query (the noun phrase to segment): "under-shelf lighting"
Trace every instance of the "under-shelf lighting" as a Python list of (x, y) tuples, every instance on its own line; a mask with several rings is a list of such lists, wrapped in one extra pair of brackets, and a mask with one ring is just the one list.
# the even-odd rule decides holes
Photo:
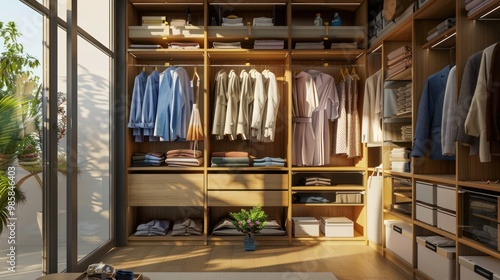
[(382, 47), (382, 44), (380, 45), (371, 52), (371, 53), (375, 53), (377, 51)]
[(486, 17), (490, 14), (494, 12), (500, 8), (500, 5), (495, 8), (491, 10), (487, 13), (481, 16), (480, 19), (482, 19)]
[(456, 35), (456, 32), (453, 33), (448, 36), (444, 38), (438, 42), (431, 46), (431, 48), (433, 48), (437, 46), (451, 38)]

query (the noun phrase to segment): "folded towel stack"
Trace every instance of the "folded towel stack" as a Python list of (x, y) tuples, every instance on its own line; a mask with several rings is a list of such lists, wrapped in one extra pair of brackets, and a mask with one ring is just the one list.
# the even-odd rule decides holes
[(218, 49), (241, 49), (241, 42), (213, 42), (213, 48)]
[(158, 166), (162, 165), (165, 159), (165, 155), (163, 153), (155, 152), (150, 152), (146, 153), (134, 153), (132, 157), (132, 167), (149, 166)]
[(263, 158), (259, 158), (253, 159), (253, 166), (260, 167), (280, 166), (281, 167), (285, 166), (285, 159), (277, 157), (265, 157)]
[(239, 17), (232, 15), (233, 16), (224, 17), (223, 19), (222, 26), (243, 26), (243, 19)]
[(284, 40), (255, 40), (254, 43), (254, 49), (284, 49)]
[(410, 172), (411, 166), (411, 158), (410, 160), (411, 149), (407, 148), (393, 148), (390, 153), (390, 157), (389, 158), (391, 165), (391, 169), (392, 171), (401, 172)]
[(253, 26), (274, 26), (273, 19), (274, 18), (262, 17), (258, 17), (253, 19)]
[(456, 21), (456, 19), (454, 18), (448, 18), (430, 30), (428, 33), (427, 41), (429, 41), (435, 38), (446, 31), (447, 30), (455, 25)]
[(391, 77), (395, 75), (404, 71), (412, 66), (412, 51), (410, 47), (406, 46), (402, 46), (391, 52), (387, 55), (388, 61), (387, 65), (388, 69), (388, 77)]
[(325, 46), (322, 40), (318, 42), (297, 42), (295, 45), (295, 49), (324, 49), (325, 47)]
[(203, 165), (202, 152), (198, 150), (184, 149), (176, 149), (167, 151), (165, 161), (169, 167), (198, 167)]

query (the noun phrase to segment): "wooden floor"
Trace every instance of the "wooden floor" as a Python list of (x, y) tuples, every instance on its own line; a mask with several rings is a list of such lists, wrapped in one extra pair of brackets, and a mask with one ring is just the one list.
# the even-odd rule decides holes
[[(370, 247), (361, 245), (321, 245), (293, 246), (278, 246), (258, 245), (256, 251), (244, 251), (242, 245), (190, 246), (185, 245), (179, 246), (170, 245), (150, 246), (145, 245), (120, 247), (115, 249), (103, 257), (102, 261), (112, 265), (119, 269), (131, 270), (135, 272), (162, 272), (166, 271), (179, 272), (203, 272), (226, 271), (235, 272), (239, 271), (276, 272), (332, 272), (339, 280), (370, 279), (395, 279), (399, 280), (412, 279), (410, 276), (387, 259)], [(298, 273), (298, 279), (302, 279)]]

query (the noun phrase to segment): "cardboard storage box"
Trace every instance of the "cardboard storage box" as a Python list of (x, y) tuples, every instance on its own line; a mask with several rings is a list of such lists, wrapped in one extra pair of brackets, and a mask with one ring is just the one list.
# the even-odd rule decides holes
[(437, 187), (434, 185), (430, 183), (418, 181), (416, 183), (415, 192), (416, 190), (415, 197), (416, 201), (423, 202), (432, 205), (436, 205), (437, 199)]
[(431, 244), (426, 241), (426, 236), (417, 236), (416, 238), (418, 246), (417, 247), (417, 269), (433, 279), (455, 279), (455, 269), (456, 247), (437, 247)]
[(460, 279), (467, 280), (482, 280), (487, 279), (500, 280), (500, 260), (495, 258), (491, 256), (459, 256), (460, 275)]
[(292, 218), (293, 222), (293, 235), (296, 237), (319, 237), (319, 222), (316, 218), (312, 217), (294, 217)]
[(389, 220), (383, 220), (386, 227), (386, 237), (385, 235), (386, 248), (390, 250), (407, 262), (411, 264), (412, 262), (413, 251), (412, 236), (412, 229), (411, 225), (403, 221)]
[(454, 212), (456, 211), (456, 192), (455, 188), (447, 186), (442, 185), (438, 185), (436, 186), (437, 190), (437, 204), (436, 204), (438, 207), (447, 209)]
[(354, 237), (354, 222), (349, 219), (345, 217), (321, 217), (321, 221), (320, 228), (325, 237)]
[(432, 226), (436, 226), (437, 222), (437, 207), (432, 205), (428, 205), (423, 203), (417, 202), (416, 205), (416, 219)]
[(457, 225), (456, 218), (456, 214), (453, 212), (446, 211), (445, 209), (438, 208), (437, 211), (437, 227), (453, 234), (456, 234), (456, 229)]

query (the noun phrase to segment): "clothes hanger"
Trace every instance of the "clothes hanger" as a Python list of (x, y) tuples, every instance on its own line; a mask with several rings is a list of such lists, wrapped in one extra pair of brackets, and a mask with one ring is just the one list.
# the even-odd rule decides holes
[(193, 82), (196, 77), (199, 81), (200, 78), (197, 72), (197, 68), (195, 65), (194, 68), (192, 80), (193, 80)]
[(351, 73), (351, 77), (354, 77), (358, 80), (360, 80), (359, 76), (357, 74), (355, 68), (357, 67), (353, 66), (352, 65)]
[(344, 81), (345, 81), (345, 77), (344, 72), (342, 67), (340, 67), (339, 70), (339, 80)]

